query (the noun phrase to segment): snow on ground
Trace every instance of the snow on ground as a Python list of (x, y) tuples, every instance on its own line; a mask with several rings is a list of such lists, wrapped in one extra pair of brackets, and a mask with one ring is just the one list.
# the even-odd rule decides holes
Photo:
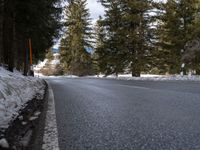
[(48, 60), (48, 59), (43, 60), (45, 61), (40, 61), (34, 68), (34, 70), (38, 71), (36, 70), (41, 70), (41, 68), (42, 68), (47, 64)]
[[(119, 75), (119, 78), (118, 76), (117, 79), (124, 80), (143, 80), (158, 81), (174, 81), (176, 80), (185, 81), (189, 80), (187, 81), (200, 81), (200, 76), (189, 76), (173, 75), (167, 75), (169, 76), (161, 75), (141, 75), (141, 77), (133, 77), (129, 76), (131, 77), (124, 76), (126, 77), (122, 76)], [(108, 77), (111, 78), (116, 78), (116, 77)]]
[[(104, 74), (100, 74), (100, 75), (91, 76), (87, 76), (85, 77), (92, 78), (107, 78), (111, 79), (128, 80), (146, 80), (157, 81), (174, 80), (183, 80), (196, 81), (200, 81), (200, 76), (192, 75), (182, 76), (184, 75), (164, 75), (146, 74), (142, 74), (141, 77), (132, 77), (132, 75), (130, 74), (119, 74), (117, 78), (115, 75), (110, 75), (106, 77), (105, 76)], [(45, 78), (58, 78), (62, 77), (69, 78), (78, 78), (78, 76), (73, 75), (55, 76), (47, 76), (49, 77), (42, 75), (44, 74), (39, 73), (39, 69), (40, 70), (47, 64), (48, 60), (46, 58), (44, 61), (39, 63), (38, 65), (34, 67), (35, 75), (35, 76)], [(60, 54), (59, 53), (55, 53), (54, 55), (54, 59), (50, 62), (50, 64), (55, 65), (60, 63), (59, 56), (60, 58)]]
[[(159, 75), (149, 74), (141, 74), (141, 77), (147, 78), (151, 78), (156, 77), (156, 78), (159, 77), (165, 77), (163, 75)], [(121, 78), (132, 78), (132, 74), (119, 74), (118, 77)], [(108, 78), (117, 77), (115, 75), (111, 75), (109, 76), (108, 77)]]
[[(184, 81), (200, 81), (200, 76), (196, 75), (187, 75), (183, 76), (179, 75), (160, 75), (146, 74), (142, 74), (141, 77), (132, 77), (132, 75), (130, 74), (121, 74), (117, 77), (114, 75), (110, 75), (106, 77), (104, 76), (106, 75), (100, 74), (102, 75), (86, 76), (84, 77), (87, 78), (98, 78), (109, 79), (126, 80), (141, 80), (158, 81), (179, 81), (177, 80)], [(78, 76), (72, 75), (56, 76), (43, 76), (45, 75), (34, 73), (37, 75), (35, 76), (41, 77), (45, 79), (46, 78), (79, 78)], [(84, 78), (83, 76), (82, 78)]]
[(39, 78), (40, 77), (44, 78), (47, 77), (42, 74), (43, 73), (34, 72), (34, 76)]
[(0, 146), (4, 148), (9, 148), (9, 145), (6, 139), (4, 138), (0, 140)]
[(52, 65), (56, 65), (60, 64), (60, 60), (53, 60), (49, 63)]
[(59, 53), (55, 53), (54, 55), (53, 53), (53, 57), (54, 57), (52, 61), (49, 63), (52, 65), (59, 65), (60, 63), (60, 54)]
[(31, 77), (26, 77), (22, 76), (19, 72), (12, 73), (0, 67), (0, 128), (7, 128), (10, 122), (17, 117), (19, 110), (23, 108), (28, 101), (31, 100), (37, 96), (38, 98), (42, 98), (44, 94), (44, 90), (45, 86), (43, 80), (37, 78)]
[(102, 74), (98, 76), (97, 75), (95, 76), (87, 76), (90, 78), (101, 78), (110, 79), (127, 80), (142, 80), (159, 81), (174, 81), (178, 80), (183, 81), (200, 81), (200, 76), (196, 75), (187, 75), (183, 76), (179, 75), (160, 75), (146, 74), (142, 74), (141, 77), (132, 77), (132, 75), (130, 74), (119, 74), (117, 78), (115, 75), (110, 75), (106, 77), (104, 77), (106, 76)]

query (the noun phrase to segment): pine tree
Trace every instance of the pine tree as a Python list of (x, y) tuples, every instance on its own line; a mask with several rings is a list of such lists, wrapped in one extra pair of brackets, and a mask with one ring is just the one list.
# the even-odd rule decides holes
[(52, 59), (54, 58), (52, 48), (49, 48), (47, 51), (46, 55), (46, 59), (48, 59), (48, 61), (54, 60)]
[(192, 40), (187, 42), (187, 44), (185, 46), (185, 51), (183, 55), (182, 60), (185, 64), (187, 64), (188, 69), (193, 70), (194, 74), (196, 71), (196, 74), (200, 75), (200, 15), (199, 13), (200, 3), (199, 1), (195, 1), (197, 2), (193, 5), (194, 7), (192, 8), (196, 10), (196, 14), (194, 15), (194, 19), (190, 26), (189, 25), (190, 31), (190, 35)]
[(14, 29), (15, 25), (14, 23), (15, 15), (14, 17), (15, 5), (17, 3), (12, 1), (12, 0), (8, 0), (4, 3), (3, 16), (3, 49), (3, 62), (8, 65), (8, 69), (9, 71), (13, 71), (14, 65), (14, 59), (13, 61), (14, 55), (14, 48), (13, 50), (14, 42)]
[(102, 22), (103, 20), (101, 16), (100, 16), (96, 23), (95, 28), (95, 50), (93, 54), (93, 69), (95, 73), (95, 74), (104, 73), (106, 72), (107, 68), (108, 64), (107, 66), (107, 55), (105, 47), (106, 33), (104, 26), (103, 27)]
[[(66, 7), (65, 13), (66, 11), (66, 23), (65, 21), (66, 29), (65, 38), (62, 39), (61, 47), (63, 56), (62, 54), (61, 58), (63, 63), (64, 61), (65, 67), (67, 63), (68, 73), (80, 76), (86, 75), (90, 74), (91, 70), (92, 61), (91, 59), (91, 55), (87, 50), (88, 47), (92, 47), (91, 42), (92, 35), (91, 22), (90, 18), (89, 11), (86, 7), (86, 0), (74, 0), (68, 3), (70, 4)], [(68, 46), (64, 45), (68, 43)]]
[(104, 53), (107, 53), (108, 67), (110, 70), (107, 71), (110, 73), (116, 73), (116, 75), (121, 72), (130, 67), (131, 73), (132, 71), (132, 76), (140, 76), (140, 73), (149, 69), (150, 64), (149, 63), (149, 59), (151, 55), (151, 51), (153, 48), (153, 29), (150, 28), (151, 24), (153, 21), (153, 17), (148, 13), (153, 9), (152, 2), (148, 0), (141, 1), (139, 0), (132, 1), (126, 0), (117, 0), (113, 1), (109, 0), (102, 0), (101, 2), (104, 7), (105, 5), (106, 11), (105, 19), (104, 21), (104, 25), (107, 31), (106, 37), (108, 37), (104, 45), (106, 49)]
[(4, 0), (0, 0), (0, 63), (2, 63), (3, 59), (2, 61), (3, 57), (2, 58), (3, 55), (3, 33), (2, 35), (3, 31), (3, 4)]
[[(167, 61), (166, 60), (166, 64), (168, 67), (168, 72), (172, 74), (179, 73), (181, 70), (181, 64), (185, 62), (182, 62), (182, 57), (184, 52), (184, 48), (185, 44), (193, 38), (192, 35), (194, 28), (192, 28), (192, 25), (198, 10), (197, 4), (198, 0), (178, 0), (180, 1), (172, 0), (168, 0), (166, 4), (164, 4), (164, 8), (163, 6), (165, 12), (163, 16), (162, 17), (162, 23), (160, 33), (160, 39), (163, 51), (165, 52)], [(186, 63), (186, 68), (188, 68), (187, 64)]]
[(62, 66), (64, 72), (67, 73), (72, 73), (68, 71), (72, 70), (71, 69), (71, 64), (70, 66), (72, 59), (71, 50), (70, 48), (69, 37), (66, 37), (61, 39), (60, 49), (61, 59), (60, 57), (61, 62), (61, 66)]
[(133, 76), (140, 76), (141, 72), (149, 69), (146, 67), (149, 66), (148, 57), (150, 56), (152, 47), (153, 47), (152, 42), (153, 39), (152, 34), (153, 33), (151, 28), (150, 27), (152, 22), (153, 22), (150, 12), (153, 9), (151, 1), (146, 0), (142, 1), (141, 0), (129, 1), (127, 0), (122, 2), (124, 29), (126, 33), (126, 47), (128, 51), (129, 55), (128, 59), (131, 66), (132, 77)]
[(16, 37), (19, 41), (17, 43), (17, 48), (18, 50), (22, 50), (23, 55), (15, 56), (18, 58), (22, 58), (20, 59), (16, 59), (17, 61), (19, 60), (23, 60), (17, 64), (22, 64), (24, 61), (24, 67), (28, 65), (28, 62), (26, 62), (28, 54), (27, 50), (28, 46), (27, 41), (30, 37), (32, 41), (33, 51), (34, 61), (37, 62), (37, 60), (45, 57), (46, 49), (50, 48), (53, 44), (53, 40), (58, 37), (59, 30), (61, 26), (60, 21), (61, 7), (59, 6), (60, 0), (51, 0), (45, 1), (47, 0), (38, 1), (30, 0), (32, 1), (20, 0), (19, 0), (16, 5)]
[(194, 39), (188, 42), (187, 43), (184, 48), (185, 48), (185, 51), (183, 55), (182, 60), (186, 65), (187, 63), (188, 68), (190, 73), (199, 74), (200, 74), (200, 39), (199, 37), (195, 37)]
[(126, 58), (127, 53), (125, 47), (125, 33), (123, 29), (122, 11), (121, 6), (121, 2), (117, 0), (104, 0), (100, 2), (102, 3), (102, 5), (106, 8), (106, 12), (104, 22), (103, 20), (103, 25), (106, 30), (106, 40), (104, 43), (104, 52), (102, 53), (106, 54), (105, 58), (104, 58), (106, 62), (106, 70), (105, 74), (107, 75), (115, 73), (117, 77), (119, 73), (123, 72), (127, 62), (126, 60), (127, 56)]
[(28, 69), (29, 64), (28, 61), (28, 39), (32, 39), (34, 61), (37, 62), (37, 59), (44, 58), (45, 54), (45, 50), (53, 45), (53, 40), (59, 36), (59, 30), (61, 26), (60, 21), (61, 10), (62, 10), (60, 6), (61, 0), (43, 0), (39, 1), (31, 0), (28, 1), (24, 0), (14, 0), (16, 1), (8, 0), (1, 0), (0, 3), (0, 55), (1, 53), (0, 63), (8, 65), (8, 68), (11, 72), (15, 66), (18, 70), (24, 69), (24, 73), (26, 76)]

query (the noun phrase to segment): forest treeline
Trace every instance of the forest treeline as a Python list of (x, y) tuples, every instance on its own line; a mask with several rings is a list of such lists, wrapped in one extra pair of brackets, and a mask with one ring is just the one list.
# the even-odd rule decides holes
[[(172, 74), (186, 73), (200, 74), (200, 0), (168, 0), (164, 3), (163, 1), (141, 0), (97, 0), (105, 7), (105, 16), (100, 16), (94, 27), (87, 6), (87, 0), (68, 0), (68, 4), (62, 10), (63, 0), (0, 0), (0, 64), (6, 66), (11, 72), (15, 68), (22, 71), (27, 74), (29, 67), (29, 42), (31, 39), (32, 45), (34, 62), (44, 57), (47, 50), (54, 44), (54, 40), (59, 38), (62, 28), (64, 32), (60, 47), (61, 51), (61, 63), (64, 73), (82, 76), (102, 73), (106, 75), (123, 73), (125, 72), (130, 73), (134, 76), (140, 76), (141, 73)], [(63, 10), (64, 12), (64, 24), (61, 20)]]
[(58, 38), (61, 25), (60, 20), (62, 11), (61, 4), (61, 0), (0, 0), (0, 64), (3, 65), (11, 71), (15, 68), (24, 72), (24, 75), (26, 75), (30, 65), (29, 60), (30, 60), (29, 55), (29, 40), (32, 44), (33, 54), (33, 59), (35, 63), (37, 60), (43, 58), (47, 49), (53, 45), (54, 39)]
[[(65, 73), (79, 75), (97, 74), (101, 73), (106, 75), (113, 74), (117, 74), (127, 72), (131, 72), (133, 76), (140, 76), (141, 73), (174, 74), (178, 74), (181, 72), (185, 74), (191, 72), (194, 74), (200, 74), (200, 22), (200, 0), (169, 0), (165, 3), (161, 1), (143, 0), (98, 0), (105, 7), (105, 16), (100, 16), (94, 28), (92, 28), (89, 10), (86, 8), (87, 2), (86, 0), (71, 0), (65, 8), (65, 21), (64, 26), (65, 32), (61, 42), (61, 61)], [(95, 50), (92, 52), (88, 51), (91, 47)]]

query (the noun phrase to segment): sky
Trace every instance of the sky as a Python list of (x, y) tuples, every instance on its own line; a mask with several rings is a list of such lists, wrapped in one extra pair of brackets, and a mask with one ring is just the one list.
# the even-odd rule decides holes
[[(97, 1), (99, 0), (87, 0), (88, 5), (87, 6), (87, 7), (90, 11), (91, 17), (93, 21), (93, 23), (98, 19), (99, 15), (103, 16), (104, 14), (104, 7), (98, 2)], [(166, 2), (166, 0), (155, 0), (153, 1), (157, 2), (161, 1)]]
[(86, 3), (88, 3), (87, 7), (90, 11), (90, 13), (93, 23), (98, 19), (99, 15), (102, 15), (100, 16), (104, 15), (104, 7), (98, 2), (96, 1), (98, 0), (88, 0), (88, 2)]

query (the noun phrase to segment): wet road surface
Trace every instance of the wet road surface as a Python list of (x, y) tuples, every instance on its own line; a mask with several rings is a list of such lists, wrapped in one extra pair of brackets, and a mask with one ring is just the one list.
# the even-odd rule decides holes
[(53, 89), (55, 99), (56, 113), (58, 129), (60, 150), (143, 150), (200, 150), (200, 82), (168, 81), (129, 81), (115, 80), (97, 79), (79, 78), (75, 79), (63, 78), (53, 78), (48, 80)]

